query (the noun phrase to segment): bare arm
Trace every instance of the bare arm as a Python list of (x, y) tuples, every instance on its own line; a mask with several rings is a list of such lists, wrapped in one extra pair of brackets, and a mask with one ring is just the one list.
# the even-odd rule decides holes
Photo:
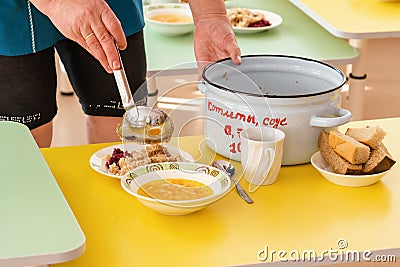
[(119, 69), (120, 65), (117, 52), (114, 43), (114, 38), (121, 49), (125, 49), (127, 44), (123, 30), (117, 17), (105, 1), (100, 0), (32, 0), (30, 2), (44, 14), (49, 17), (52, 22), (61, 33), (68, 38), (76, 42), (90, 52), (94, 57), (98, 59), (106, 71), (111, 73), (113, 69)]
[(205, 65), (219, 59), (230, 57), (234, 63), (239, 64), (241, 63), (241, 53), (239, 48), (230, 22), (226, 15), (226, 7), (223, 0), (189, 0), (189, 4), (191, 8), (195, 25), (194, 43), (195, 53), (199, 68), (199, 74), (200, 76)]

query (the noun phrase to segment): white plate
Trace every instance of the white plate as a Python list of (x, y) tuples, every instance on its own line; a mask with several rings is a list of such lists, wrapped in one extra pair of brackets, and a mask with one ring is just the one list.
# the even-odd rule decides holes
[(387, 171), (375, 174), (361, 175), (346, 175), (334, 173), (329, 165), (325, 160), (320, 152), (316, 152), (311, 158), (311, 163), (320, 173), (325, 179), (335, 184), (344, 186), (353, 187), (368, 186), (373, 184), (377, 182), (387, 174), (393, 169), (393, 167)]
[(245, 28), (239, 27), (233, 27), (233, 28), (236, 33), (256, 33), (271, 29), (276, 27), (281, 24), (283, 20), (281, 16), (275, 13), (269, 11), (256, 9), (248, 9), (252, 12), (256, 12), (261, 13), (264, 15), (265, 19), (269, 21), (271, 24), (270, 26), (262, 27), (249, 27)]
[[(102, 163), (104, 156), (113, 154), (113, 149), (118, 148), (124, 151), (128, 150), (128, 152), (137, 151), (144, 149), (143, 145), (132, 143), (126, 144), (120, 144), (107, 147), (103, 148), (104, 149), (99, 150), (92, 155), (89, 162), (91, 167), (96, 171), (107, 176), (119, 179), (122, 177), (119, 175), (115, 175), (108, 173)], [(176, 155), (180, 154), (182, 161), (187, 162), (194, 162), (194, 158), (187, 152), (176, 147), (165, 145), (163, 145), (171, 155)]]

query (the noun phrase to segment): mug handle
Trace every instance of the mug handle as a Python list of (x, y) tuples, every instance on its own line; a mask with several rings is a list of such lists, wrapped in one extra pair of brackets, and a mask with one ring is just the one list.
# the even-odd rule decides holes
[[(269, 173), (274, 161), (275, 155), (275, 149), (273, 148), (265, 148), (263, 151), (263, 156), (265, 157), (269, 156), (271, 160), (270, 161), (269, 165), (264, 172), (262, 176), (265, 180), (268, 173)], [(261, 185), (262, 184), (256, 185), (250, 182), (249, 188), (249, 192), (251, 192), (251, 193), (257, 190)], [(253, 178), (254, 180), (254, 177)]]
[(273, 164), (275, 156), (275, 149), (273, 148), (267, 148), (263, 151), (264, 157), (270, 156), (268, 157), (271, 159), (269, 165), (266, 170), (263, 174), (263, 177), (266, 177), (270, 171), (271, 168)]
[(340, 108), (336, 108), (335, 111), (335, 115), (338, 117), (331, 118), (325, 117), (313, 116), (310, 120), (310, 124), (311, 126), (322, 127), (333, 127), (342, 125), (350, 121), (352, 117), (352, 115), (350, 111), (346, 109)]

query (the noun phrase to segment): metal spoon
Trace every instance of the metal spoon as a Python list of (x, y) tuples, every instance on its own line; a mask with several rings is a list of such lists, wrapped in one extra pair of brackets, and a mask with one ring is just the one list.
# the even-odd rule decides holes
[(116, 47), (121, 65), (121, 69), (115, 70), (113, 72), (121, 98), (123, 106), (126, 111), (122, 120), (117, 128), (117, 132), (123, 142), (134, 142), (143, 144), (152, 143), (168, 142), (172, 135), (174, 127), (172, 121), (165, 112), (159, 109), (146, 106), (136, 106), (133, 98), (131, 92), (123, 65), (122, 60), (118, 46), (116, 44)]
[(250, 203), (249, 204), (254, 202), (251, 198), (247, 193), (233, 177), (233, 176), (235, 173), (235, 169), (232, 164), (224, 160), (217, 160), (212, 163), (212, 166), (225, 172), (226, 172), (234, 184), (238, 193), (239, 193), (240, 197), (248, 203)]

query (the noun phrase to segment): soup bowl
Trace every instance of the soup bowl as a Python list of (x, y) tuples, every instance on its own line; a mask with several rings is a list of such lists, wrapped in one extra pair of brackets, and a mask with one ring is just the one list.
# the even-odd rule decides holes
[(126, 192), (135, 197), (144, 205), (151, 209), (162, 214), (169, 215), (186, 215), (197, 211), (211, 204), (224, 196), (231, 188), (231, 180), (225, 172), (210, 166), (197, 163), (185, 162), (167, 162), (163, 163), (156, 163), (147, 165), (133, 169), (121, 178), (121, 186)]
[(185, 3), (167, 3), (163, 4), (157, 4), (145, 6), (144, 11), (144, 16), (146, 24), (150, 29), (163, 35), (170, 36), (177, 36), (187, 34), (194, 30), (194, 24), (191, 11), (189, 5)]

